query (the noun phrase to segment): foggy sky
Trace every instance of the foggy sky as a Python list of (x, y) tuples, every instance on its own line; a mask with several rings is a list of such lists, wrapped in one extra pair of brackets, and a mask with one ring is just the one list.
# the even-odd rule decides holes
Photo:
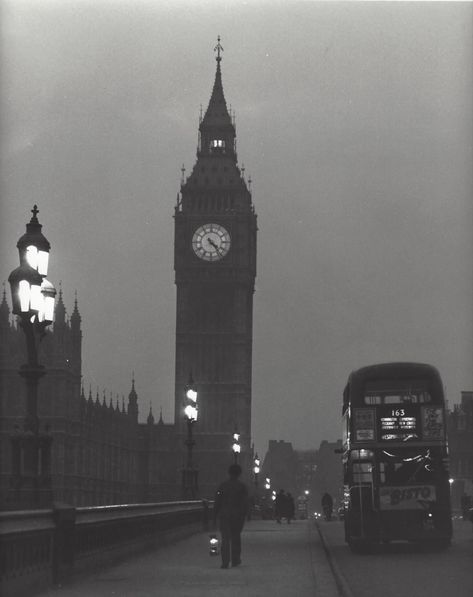
[(48, 278), (57, 286), (61, 280), (67, 312), (71, 314), (76, 289), (83, 330), (83, 386), (128, 396), (134, 369), (142, 421), (146, 418), (151, 403), (156, 418), (162, 406), (164, 421), (173, 422), (175, 294), (173, 263), (173, 213), (183, 162), (189, 175), (195, 160), (200, 105), (207, 108), (215, 73), (214, 45), (219, 34), (223, 48), (222, 74), (226, 101), (236, 112), (238, 155), (253, 183), (253, 198), (258, 216), (258, 266), (254, 304), (253, 389), (253, 440), (261, 456), (269, 439), (283, 439), (300, 448), (316, 448), (322, 439), (340, 438), (341, 393), (350, 370), (369, 363), (410, 359), (438, 366), (451, 404), (459, 402), (461, 390), (472, 389), (473, 320), (472, 136), (472, 3), (159, 2), (7, 0), (2, 8), (1, 119), (1, 235), (0, 276), (3, 281), (18, 264), (16, 244), (37, 202), (44, 234), (52, 244)]

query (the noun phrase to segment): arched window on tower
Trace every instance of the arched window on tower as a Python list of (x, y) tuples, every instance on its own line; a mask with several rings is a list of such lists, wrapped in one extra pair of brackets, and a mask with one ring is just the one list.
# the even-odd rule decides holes
[(225, 151), (225, 141), (222, 139), (213, 139), (210, 144), (210, 148), (212, 152), (218, 151), (223, 152)]

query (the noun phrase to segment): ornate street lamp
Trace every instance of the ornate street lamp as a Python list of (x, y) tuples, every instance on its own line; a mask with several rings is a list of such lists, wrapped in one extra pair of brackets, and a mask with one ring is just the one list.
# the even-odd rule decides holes
[(240, 435), (237, 430), (237, 429), (235, 425), (235, 430), (232, 437), (233, 437), (232, 451), (234, 456), (234, 463), (237, 464), (238, 462), (238, 455), (240, 454), (241, 450), (240, 439)]
[(190, 373), (188, 382), (185, 388), (184, 409), (183, 407), (184, 416), (187, 426), (187, 436), (185, 443), (187, 450), (187, 458), (186, 467), (182, 470), (183, 499), (195, 499), (198, 491), (198, 469), (193, 465), (192, 453), (195, 442), (193, 438), (193, 426), (198, 417), (198, 393), (195, 387), (194, 381)]
[(50, 473), (50, 464), (51, 436), (46, 433), (40, 433), (38, 414), (38, 381), (45, 373), (44, 367), (38, 363), (38, 345), (45, 333), (45, 329), (53, 320), (56, 289), (46, 278), (47, 273), (50, 244), (41, 232), (42, 227), (37, 218), (38, 210), (36, 204), (32, 211), (33, 215), (26, 227), (26, 233), (18, 240), (17, 247), (19, 251), (20, 266), (12, 271), (8, 279), (11, 287), (13, 314), (17, 315), (19, 323), (25, 333), (27, 353), (27, 363), (20, 368), (20, 375), (25, 379), (27, 390), (26, 413), (23, 430), (12, 436), (12, 470), (11, 489), (13, 493), (12, 499), (16, 508), (34, 508), (50, 504), (52, 500)]

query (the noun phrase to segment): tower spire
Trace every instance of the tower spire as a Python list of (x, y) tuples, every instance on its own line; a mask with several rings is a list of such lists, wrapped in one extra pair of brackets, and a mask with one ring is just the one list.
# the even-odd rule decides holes
[(217, 42), (217, 44), (214, 49), (214, 52), (217, 52), (217, 55), (216, 60), (218, 64), (220, 63), (222, 59), (221, 54), (224, 50), (220, 43), (221, 37), (220, 39), (220, 35), (218, 35)]
[(214, 84), (209, 104), (204, 116), (201, 120), (200, 127), (202, 132), (202, 126), (219, 127), (230, 127), (234, 138), (235, 134), (234, 128), (232, 124), (232, 120), (227, 108), (226, 101), (224, 96), (220, 64), (222, 59), (221, 54), (223, 48), (220, 43), (220, 37), (218, 37), (218, 42), (214, 49), (217, 53), (216, 62), (217, 60), (217, 66)]

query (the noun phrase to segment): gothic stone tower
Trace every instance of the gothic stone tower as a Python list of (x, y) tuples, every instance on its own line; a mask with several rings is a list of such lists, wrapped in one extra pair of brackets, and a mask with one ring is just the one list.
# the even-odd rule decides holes
[(256, 272), (256, 218), (250, 190), (237, 163), (235, 127), (226, 105), (221, 78), (221, 46), (219, 41), (215, 49), (217, 65), (213, 90), (206, 113), (200, 121), (197, 160), (190, 176), (183, 180), (175, 211), (175, 278), (177, 293), (175, 391), (175, 418), (183, 459), (186, 428), (182, 410), (185, 386), (191, 372), (199, 394), (199, 418), (194, 427), (195, 444), (194, 460), (199, 470), (199, 492), (202, 497), (212, 497), (233, 458), (231, 450), (232, 436), (236, 426), (241, 436), (241, 454), (239, 460), (245, 474), (249, 472), (250, 462), (252, 358), (252, 319), (254, 284)]

